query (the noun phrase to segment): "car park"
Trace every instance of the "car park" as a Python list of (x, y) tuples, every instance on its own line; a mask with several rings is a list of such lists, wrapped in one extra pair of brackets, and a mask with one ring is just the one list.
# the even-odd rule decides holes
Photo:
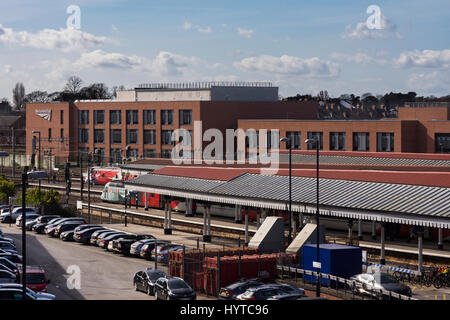
[(55, 229), (52, 236), (57, 237), (59, 237), (60, 233), (65, 231), (72, 230), (73, 230), (80, 225), (84, 223), (81, 221), (69, 221), (58, 225)]
[(61, 231), (59, 238), (63, 241), (73, 241), (74, 230), (70, 230), (62, 232)]
[(6, 236), (0, 236), (0, 241), (6, 241), (12, 243), (10, 244), (14, 244), (15, 243), (14, 239), (5, 237)]
[(101, 230), (107, 230), (103, 227), (99, 226), (100, 227), (93, 227), (85, 229), (78, 231), (74, 231), (73, 239), (74, 241), (86, 244), (89, 244), (91, 237), (95, 232), (99, 232)]
[(45, 227), (45, 233), (50, 236), (54, 236), (54, 234), (58, 226), (64, 223), (70, 222), (74, 222), (86, 223), (86, 221), (82, 218), (63, 218), (63, 219), (55, 223), (49, 224)]
[(19, 264), (17, 263), (22, 263), (22, 256), (16, 253), (0, 253), (0, 257), (6, 258), (7, 259), (14, 263)]
[[(16, 207), (18, 208), (14, 208), (12, 212), (7, 212), (0, 215), (1, 222), (4, 223), (15, 223), (16, 219), (20, 216), (22, 215), (22, 207)], [(25, 215), (36, 215), (37, 213), (35, 209), (30, 207), (26, 207), (25, 210)]]
[(167, 277), (164, 271), (147, 268), (149, 269), (138, 271), (134, 276), (133, 281), (133, 285), (136, 291), (141, 291), (145, 292), (149, 295), (154, 295), (155, 291), (154, 287), (157, 280), (162, 277)]
[(154, 287), (155, 291), (155, 296), (157, 300), (196, 300), (196, 296), (195, 291), (182, 279), (177, 277), (165, 276), (167, 277), (162, 277), (157, 280)]
[(143, 245), (148, 242), (153, 241), (153, 239), (146, 239), (144, 240), (140, 240), (133, 243), (130, 248), (130, 255), (139, 256), (140, 256), (140, 252)]
[(109, 234), (103, 237), (99, 237), (99, 239), (97, 239), (97, 245), (101, 248), (107, 249), (110, 241), (117, 239), (126, 234), (122, 232), (116, 232), (118, 233)]
[(241, 279), (241, 280), (221, 289), (218, 298), (224, 300), (234, 300), (236, 297), (238, 295), (245, 292), (248, 288), (256, 287), (264, 285), (264, 283), (256, 279), (251, 279), (247, 280), (245, 279)]
[(32, 228), (32, 230), (39, 234), (44, 233), (45, 233), (45, 228), (47, 225), (55, 223), (62, 220), (64, 218), (53, 218), (53, 219), (35, 224)]
[(113, 241), (113, 248), (114, 252), (119, 253), (121, 253), (125, 255), (129, 255), (130, 253), (130, 248), (133, 243), (140, 240), (147, 239), (155, 239), (152, 235), (142, 234), (131, 234), (120, 238)]
[[(36, 219), (40, 216), (37, 214), (27, 214), (26, 213), (25, 218), (26, 223)], [(20, 214), (20, 216), (16, 218), (15, 226), (16, 225), (18, 227), (22, 227), (22, 217)]]
[(101, 227), (101, 226), (94, 224), (88, 224), (84, 223), (86, 224), (82, 224), (78, 226), (74, 229), (74, 232), (83, 231), (81, 230), (88, 229), (96, 227)]
[[(46, 272), (43, 267), (39, 266), (26, 266), (26, 286), (32, 290), (38, 292), (47, 292), (47, 284), (51, 282), (47, 278)], [(18, 271), (18, 283), (21, 283), (23, 270), (21, 266), (19, 266)]]
[[(56, 298), (55, 295), (48, 293), (40, 292), (36, 292), (27, 287), (26, 289), (28, 294), (35, 297), (37, 301), (38, 300), (53, 300)], [(13, 283), (7, 283), (3, 284), (0, 284), (0, 289), (17, 289), (22, 291), (22, 286), (21, 284)]]
[(151, 258), (152, 252), (156, 245), (162, 247), (167, 245), (170, 244), (170, 241), (153, 239), (153, 240), (148, 241), (143, 244), (140, 250), (140, 252), (139, 256), (148, 260), (152, 259)]
[(0, 271), (0, 283), (15, 283), (16, 281), (16, 274), (13, 273), (9, 271), (3, 269), (1, 270)]
[(375, 272), (373, 273), (364, 273), (353, 276), (349, 279), (360, 283), (363, 286), (355, 288), (359, 293), (374, 296), (380, 298), (386, 298), (387, 296), (379, 291), (384, 290), (393, 292), (411, 297), (412, 295), (412, 291), (410, 287), (402, 283), (398, 280), (392, 276), (387, 273), (379, 272)]
[[(14, 288), (0, 288), (0, 300), (23, 300), (23, 293), (22, 289)], [(27, 290), (26, 296), (26, 300), (42, 300), (44, 299), (39, 299), (34, 295), (30, 294)]]

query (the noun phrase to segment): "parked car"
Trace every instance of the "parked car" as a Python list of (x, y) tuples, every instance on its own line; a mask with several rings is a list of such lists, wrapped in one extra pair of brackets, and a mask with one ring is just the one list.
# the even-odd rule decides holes
[(6, 236), (0, 236), (0, 241), (6, 241), (12, 243), (10, 244), (15, 244), (15, 243), (14, 239), (5, 237)]
[(91, 228), (96, 227), (101, 227), (101, 226), (94, 224), (82, 224), (78, 226), (74, 229), (74, 232), (82, 231), (82, 230)]
[(246, 280), (247, 279), (242, 279), (239, 281), (234, 283), (229, 285), (229, 286), (220, 289), (219, 298), (219, 299), (228, 300), (234, 300), (236, 297), (238, 295), (245, 292), (248, 288), (257, 287), (264, 285), (264, 283), (256, 279), (252, 279)]
[(47, 225), (55, 223), (64, 219), (65, 218), (52, 218), (54, 219), (50, 219), (50, 220), (35, 224), (32, 228), (32, 230), (39, 234), (44, 233), (45, 233), (45, 228)]
[(167, 277), (162, 277), (157, 280), (154, 287), (155, 291), (155, 296), (158, 301), (162, 299), (167, 300), (196, 300), (196, 295), (194, 290), (181, 278), (175, 277), (165, 276)]
[[(41, 215), (35, 214), (26, 214), (25, 217), (26, 222), (29, 222), (34, 220), (38, 218)], [(22, 227), (22, 217), (21, 215), (16, 218), (15, 226), (16, 225), (18, 227)]]
[(62, 232), (61, 231), (59, 238), (63, 241), (73, 241), (74, 230), (70, 230)]
[[(23, 300), (23, 293), (22, 289), (14, 288), (0, 288), (0, 300)], [(42, 300), (44, 299), (39, 299), (34, 295), (30, 294), (27, 290), (26, 296), (26, 300)]]
[(115, 233), (118, 231), (114, 231), (109, 229), (105, 229), (103, 230), (99, 230), (95, 232), (91, 235), (90, 242), (91, 245), (97, 246), (97, 241), (99, 237), (101, 237), (105, 236), (109, 234)]
[[(373, 273), (364, 273), (356, 275), (351, 277), (350, 280), (354, 280), (362, 284), (362, 288), (355, 288), (360, 293), (375, 296), (381, 298), (385, 298), (388, 296), (379, 293), (379, 290), (382, 289), (404, 295), (408, 296), (412, 296), (412, 291), (410, 287), (402, 283), (398, 280), (392, 276), (387, 273), (377, 272)], [(371, 289), (375, 289), (372, 292)]]
[(110, 241), (117, 239), (126, 234), (122, 232), (116, 232), (118, 233), (109, 234), (103, 237), (99, 237), (97, 240), (97, 245), (101, 248), (107, 249)]
[(160, 246), (162, 247), (167, 245), (171, 243), (169, 242), (171, 241), (151, 239), (153, 240), (149, 241), (148, 241), (143, 244), (140, 250), (140, 252), (139, 256), (148, 260), (152, 259), (151, 258), (152, 252), (157, 244), (158, 248)]
[(158, 251), (159, 252), (155, 253), (155, 249), (152, 250), (152, 254), (151, 256), (154, 261), (155, 257), (156, 256), (157, 256), (158, 262), (166, 262), (168, 261), (169, 251), (174, 251), (179, 250), (183, 248), (183, 246), (179, 245), (171, 244), (167, 244), (167, 245), (159, 247), (158, 246)]
[(130, 253), (130, 248), (133, 243), (140, 240), (147, 239), (154, 239), (156, 238), (151, 235), (143, 234), (130, 234), (132, 235), (127, 235), (113, 241), (113, 248), (114, 252), (119, 253), (121, 253), (125, 255), (129, 255)]
[(16, 250), (16, 248), (14, 244), (9, 241), (0, 241), (0, 249), (9, 250)]
[(54, 234), (57, 228), (64, 223), (71, 222), (75, 222), (86, 223), (86, 221), (82, 218), (64, 218), (63, 220), (59, 221), (56, 223), (48, 224), (45, 228), (45, 233), (49, 236), (54, 236)]
[(130, 248), (130, 255), (140, 256), (140, 252), (143, 245), (148, 242), (153, 241), (153, 239), (146, 239), (144, 240), (140, 240), (133, 243)]
[(100, 227), (93, 227), (85, 229), (78, 231), (74, 231), (73, 239), (74, 241), (86, 244), (89, 244), (91, 237), (94, 233), (99, 231), (102, 230), (107, 230), (103, 227), (99, 226)]
[[(18, 208), (14, 208), (12, 212), (8, 212), (1, 214), (0, 218), (2, 223), (15, 223), (15, 222), (18, 217), (22, 215), (22, 207), (16, 207)], [(25, 210), (25, 215), (36, 215), (37, 213), (35, 209), (30, 207), (26, 207)]]
[(15, 250), (5, 249), (7, 250), (3, 249), (0, 249), (0, 253), (17, 253), (17, 251)]
[(57, 237), (59, 237), (60, 233), (65, 231), (72, 230), (73, 230), (80, 225), (84, 223), (81, 221), (69, 221), (58, 225), (55, 229), (52, 236)]
[[(1, 210), (0, 208), (0, 216), (5, 213), (9, 213), (11, 210), (11, 208), (8, 204), (7, 206), (2, 208)], [(13, 206), (12, 210), (13, 209), (14, 210), (16, 208), (21, 207), (19, 206)]]
[(3, 257), (9, 260), (14, 263), (19, 264), (17, 263), (22, 263), (22, 256), (16, 253), (0, 253), (0, 257)]
[[(48, 293), (40, 292), (36, 292), (27, 287), (27, 293), (32, 296), (33, 296), (38, 300), (53, 300), (56, 298), (55, 295)], [(22, 286), (21, 284), (13, 283), (7, 283), (3, 284), (0, 284), (0, 289), (17, 289), (22, 290)]]
[(15, 273), (18, 269), (18, 265), (15, 263), (14, 263), (8, 259), (4, 257), (0, 257), (0, 265), (3, 265), (14, 271)]
[(149, 295), (154, 295), (155, 291), (154, 287), (157, 280), (162, 277), (166, 277), (166, 273), (160, 270), (155, 270), (148, 268), (149, 269), (139, 271), (134, 275), (133, 282), (136, 291), (141, 291), (145, 292)]
[[(38, 266), (26, 266), (26, 282), (27, 287), (34, 291), (39, 292), (47, 292), (47, 284), (51, 282), (47, 278), (47, 276), (45, 271), (42, 267)], [(18, 271), (18, 283), (21, 283), (23, 270), (21, 266), (19, 266)]]
[(15, 270), (17, 269), (12, 269), (5, 265), (0, 263), (0, 270), (5, 270), (15, 274)]
[(56, 215), (43, 215), (45, 216), (40, 216), (35, 219), (31, 221), (26, 222), (26, 229), (30, 231), (31, 231), (34, 225), (41, 223), (46, 223), (53, 219), (58, 218), (60, 218), (60, 216)]
[(5, 270), (1, 269), (3, 270), (0, 270), (0, 283), (15, 283), (16, 281), (16, 274), (13, 273), (9, 271)]
[(304, 290), (287, 285), (283, 284), (267, 284), (262, 286), (250, 288), (245, 291), (245, 292), (241, 294), (236, 296), (236, 300), (266, 300), (271, 297), (279, 295), (288, 294), (293, 294), (295, 293), (304, 295)]
[(283, 294), (279, 295), (273, 296), (267, 299), (268, 300), (297, 300), (306, 298), (307, 296), (303, 294)]

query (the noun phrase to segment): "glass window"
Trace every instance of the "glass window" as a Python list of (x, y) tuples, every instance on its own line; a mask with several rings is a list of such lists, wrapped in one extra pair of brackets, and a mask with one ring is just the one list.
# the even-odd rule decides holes
[(394, 133), (377, 133), (377, 151), (380, 152), (393, 152), (394, 150)]
[[(291, 140), (290, 141), (292, 144), (292, 149), (301, 149), (301, 132), (287, 132), (286, 135), (287, 138)], [(286, 145), (286, 149), (289, 149), (289, 147), (287, 143)]]
[(122, 143), (122, 136), (121, 129), (111, 129), (111, 144), (118, 144)]
[(440, 153), (450, 153), (450, 133), (436, 133), (435, 136), (435, 152)]
[(105, 111), (103, 110), (94, 110), (94, 124), (104, 124)]
[(105, 133), (103, 129), (94, 129), (94, 143), (104, 143), (105, 135)]
[(64, 130), (62, 127), (60, 130), (60, 136), (61, 142), (64, 142)]
[(161, 133), (161, 144), (164, 145), (171, 145), (172, 143), (172, 138), (171, 140), (173, 130), (162, 130)]
[(64, 122), (64, 110), (60, 110), (60, 124), (63, 124)]
[(192, 123), (192, 110), (179, 110), (179, 119), (180, 125), (191, 125)]
[(161, 124), (164, 125), (172, 125), (173, 123), (173, 110), (161, 110)]
[(89, 141), (89, 129), (81, 128), (79, 130), (79, 143), (88, 143)]
[(368, 151), (369, 149), (369, 133), (365, 132), (356, 132), (354, 133), (353, 134), (353, 151)]
[(161, 154), (161, 158), (171, 158), (171, 150), (162, 150)]
[(156, 151), (153, 149), (144, 149), (144, 158), (156, 158)]
[(79, 110), (79, 124), (89, 124), (89, 110)]
[(113, 148), (111, 149), (110, 150), (110, 156), (111, 160), (113, 163), (117, 163), (122, 161), (122, 150), (118, 148)]
[(52, 134), (51, 128), (48, 128), (48, 141), (51, 142)]
[[(321, 132), (308, 132), (307, 135), (308, 135), (308, 139), (312, 139), (320, 141), (319, 142), (319, 149), (322, 150), (323, 148), (323, 133)], [(309, 143), (307, 145), (308, 150), (315, 150), (316, 148), (315, 144)]]
[(138, 110), (126, 110), (126, 123), (129, 124), (138, 124)]
[(128, 158), (138, 158), (138, 149), (130, 149), (132, 148), (128, 149), (127, 159)]
[(144, 130), (144, 144), (152, 144), (150, 145), (156, 144), (156, 130)]
[(346, 136), (345, 132), (330, 132), (330, 150), (345, 150), (346, 148)]
[(110, 124), (112, 125), (116, 125), (121, 124), (121, 110), (110, 110)]
[(91, 150), (87, 147), (82, 147), (78, 149), (79, 154), (85, 162), (88, 159), (88, 155), (90, 151)]
[(156, 124), (156, 121), (155, 110), (145, 110), (143, 111), (144, 121), (144, 125), (152, 125)]
[(138, 130), (134, 129), (130, 129), (128, 130), (127, 131), (127, 144), (137, 144), (138, 142)]

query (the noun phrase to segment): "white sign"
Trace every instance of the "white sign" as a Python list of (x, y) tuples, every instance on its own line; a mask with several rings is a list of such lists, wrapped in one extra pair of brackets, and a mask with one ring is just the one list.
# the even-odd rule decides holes
[(367, 251), (363, 250), (362, 253), (362, 262), (365, 263), (367, 262)]
[(319, 262), (313, 261), (313, 267), (319, 269), (321, 269), (321, 263)]
[(77, 209), (80, 209), (81, 211), (82, 207), (82, 201), (77, 200)]
[(35, 113), (39, 116), (46, 120), (51, 121), (51, 109), (47, 110), (35, 110)]

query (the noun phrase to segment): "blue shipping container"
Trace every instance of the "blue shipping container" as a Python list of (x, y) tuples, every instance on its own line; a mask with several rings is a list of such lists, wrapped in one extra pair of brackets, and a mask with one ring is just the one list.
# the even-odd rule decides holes
[[(337, 244), (319, 244), (319, 256), (321, 264), (321, 273), (328, 274), (344, 278), (349, 278), (354, 275), (362, 273), (362, 251), (360, 247), (355, 247)], [(302, 250), (303, 264), (303, 269), (313, 271), (317, 271), (317, 269), (313, 267), (313, 261), (317, 261), (317, 249), (316, 244), (308, 244), (303, 246)], [(309, 275), (304, 275), (305, 281), (312, 282), (316, 282), (316, 277)], [(322, 278), (322, 284), (327, 286), (335, 284), (333, 280), (330, 285), (327, 278)]]

